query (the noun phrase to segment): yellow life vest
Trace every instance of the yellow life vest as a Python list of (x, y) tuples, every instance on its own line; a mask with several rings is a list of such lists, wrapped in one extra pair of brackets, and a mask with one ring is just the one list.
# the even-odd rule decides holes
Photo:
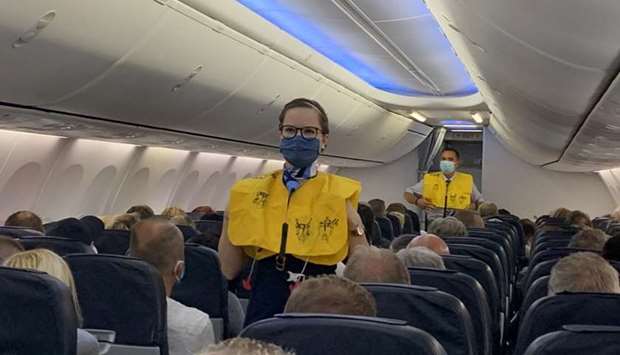
[(229, 240), (234, 245), (243, 247), (246, 254), (258, 260), (277, 254), (280, 249), (283, 222), (288, 222), (288, 233), (286, 253), (315, 264), (334, 265), (345, 258), (348, 252), (348, 225), (346, 201), (350, 202), (353, 208), (357, 208), (361, 186), (359, 182), (347, 178), (320, 172), (313, 178), (307, 180), (290, 197), (282, 179), (282, 169), (271, 174), (240, 180), (231, 189), (229, 198), (227, 231)]
[[(473, 178), (470, 174), (456, 172), (449, 183), (448, 192), (447, 207), (451, 209), (467, 209), (471, 208), (472, 200)], [(446, 192), (446, 181), (441, 172), (426, 173), (423, 180), (423, 197), (431, 201), (437, 208), (444, 208)]]

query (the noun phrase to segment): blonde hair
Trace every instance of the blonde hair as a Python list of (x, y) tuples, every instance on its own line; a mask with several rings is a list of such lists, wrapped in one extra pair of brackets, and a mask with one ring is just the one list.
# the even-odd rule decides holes
[(76, 314), (80, 325), (82, 324), (82, 319), (74, 279), (70, 269), (68, 265), (63, 258), (51, 251), (46, 249), (34, 249), (14, 254), (4, 262), (4, 266), (23, 269), (30, 269), (44, 272), (56, 278), (68, 286), (71, 291)]
[(176, 207), (168, 207), (164, 209), (161, 214), (162, 216), (168, 219), (170, 219), (175, 216), (181, 215), (185, 215), (186, 214), (184, 210), (180, 208)]
[(248, 338), (232, 338), (219, 343), (209, 346), (208, 351), (209, 354), (235, 355), (294, 355), (294, 353), (283, 350), (282, 348), (276, 345)]

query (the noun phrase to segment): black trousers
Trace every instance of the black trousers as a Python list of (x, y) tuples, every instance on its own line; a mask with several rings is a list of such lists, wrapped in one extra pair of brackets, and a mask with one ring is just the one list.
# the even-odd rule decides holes
[[(287, 254), (285, 270), (281, 271), (277, 270), (275, 264), (275, 256), (263, 259), (256, 262), (252, 279), (252, 288), (251, 295), (246, 314), (245, 322), (245, 326), (260, 320), (272, 317), (274, 315), (283, 312), (286, 303), (290, 295), (292, 283), (286, 281), (289, 277), (288, 271), (295, 273), (301, 273), (305, 262)], [(307, 277), (330, 274), (334, 274), (336, 269), (335, 265), (327, 266), (308, 263), (304, 272)]]

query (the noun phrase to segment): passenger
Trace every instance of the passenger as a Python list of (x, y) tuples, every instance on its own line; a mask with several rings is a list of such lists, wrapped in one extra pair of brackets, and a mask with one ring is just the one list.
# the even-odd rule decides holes
[[(78, 328), (82, 327), (83, 322), (75, 285), (74, 278), (68, 265), (64, 259), (51, 251), (44, 249), (35, 249), (15, 254), (4, 262), (4, 266), (22, 269), (31, 269), (41, 271), (46, 273), (62, 282), (70, 289), (74, 308), (78, 321)], [(94, 355), (98, 354), (98, 343), (95, 337), (83, 329), (77, 329), (77, 355)]]
[(14, 213), (8, 217), (4, 224), (5, 226), (18, 227), (28, 228), (34, 230), (44, 233), (45, 232), (43, 226), (41, 218), (33, 212), (22, 210)]
[(534, 240), (536, 232), (536, 227), (535, 223), (528, 219), (520, 219), (520, 223), (523, 229), (525, 239), (525, 243), (526, 255), (530, 256), (532, 249), (533, 244), (534, 246)]
[(374, 247), (360, 247), (354, 251), (349, 258), (344, 271), (343, 276), (349, 279), (360, 283), (365, 282), (402, 284), (410, 284), (411, 282), (409, 273), (407, 269), (394, 252), (386, 249), (381, 249)]
[(485, 228), (485, 224), (483, 219), (477, 212), (470, 210), (456, 210), (454, 217), (460, 221), (468, 228), (476, 228), (481, 229)]
[(427, 233), (427, 234), (422, 235), (415, 238), (409, 243), (408, 248), (425, 247), (431, 250), (439, 255), (450, 255), (450, 251), (448, 246), (445, 241), (436, 235)]
[(137, 206), (133, 206), (126, 211), (127, 214), (133, 214), (137, 216), (140, 220), (142, 220), (150, 218), (154, 216), (154, 212), (152, 208), (147, 205), (135, 205)]
[(128, 231), (132, 229), (132, 227), (140, 220), (133, 214), (123, 214), (114, 218), (114, 219), (109, 229), (114, 230), (126, 230)]
[(105, 229), (105, 225), (102, 220), (95, 216), (85, 216), (79, 219), (86, 227), (89, 231), (93, 241), (97, 241), (99, 237)]
[[(423, 180), (419, 182), (415, 185), (406, 189), (404, 196), (405, 200), (413, 204), (422, 209), (438, 208), (459, 209), (475, 209), (480, 203), (484, 202), (483, 197), (474, 183), (473, 176), (465, 173), (457, 172), (460, 162), (460, 153), (455, 148), (444, 148), (441, 153), (440, 172), (429, 173), (425, 174)], [(446, 191), (450, 191), (449, 195)]]
[(479, 206), (478, 211), (481, 217), (484, 218), (490, 217), (498, 215), (498, 208), (496, 204), (491, 202), (484, 202)]
[(551, 217), (554, 218), (565, 220), (567, 220), (568, 217), (571, 212), (571, 211), (565, 208), (562, 207), (557, 209), (551, 213)]
[(209, 346), (208, 351), (208, 355), (296, 355), (292, 352), (286, 351), (277, 345), (247, 338), (238, 338), (231, 338), (217, 344)]
[(182, 215), (178, 214), (178, 215), (173, 216), (170, 218), (170, 222), (176, 225), (180, 225), (190, 227), (195, 230), (196, 230), (196, 226), (194, 222), (191, 218), (184, 214)]
[(209, 206), (198, 206), (192, 210), (192, 213), (203, 214), (213, 214), (216, 212)]
[(603, 248), (602, 256), (606, 259), (610, 261), (620, 261), (620, 236), (615, 236), (608, 239)]
[(443, 238), (444, 237), (450, 237), (467, 236), (467, 229), (465, 225), (460, 221), (454, 217), (449, 216), (451, 217), (439, 218), (435, 220), (430, 224), (428, 232)]
[(396, 212), (400, 213), (404, 215), (407, 215), (408, 211), (405, 205), (401, 203), (393, 203), (389, 204), (386, 210), (388, 213), (391, 212)]
[(431, 250), (425, 247), (416, 247), (412, 248), (407, 248), (399, 251), (396, 255), (407, 268), (414, 267), (432, 268), (435, 269), (445, 270), (446, 268), (442, 258), (438, 254)]
[(568, 245), (569, 248), (589, 249), (595, 251), (602, 251), (606, 243), (609, 238), (602, 230), (596, 229), (587, 229), (579, 232), (572, 237)]
[(303, 282), (292, 292), (284, 310), (285, 313), (309, 313), (332, 314), (375, 317), (377, 313), (376, 304), (373, 296), (365, 288), (350, 280), (338, 276), (330, 275), (311, 278)]
[(567, 223), (570, 225), (581, 227), (592, 227), (592, 223), (589, 216), (583, 212), (578, 210), (570, 212), (566, 218)]
[(164, 283), (167, 300), (167, 324), (170, 355), (202, 353), (206, 351), (207, 346), (214, 343), (214, 332), (209, 316), (197, 309), (186, 306), (170, 298), (173, 287), (181, 279), (185, 269), (183, 237), (179, 229), (166, 220), (153, 218), (138, 222), (132, 229), (128, 254), (142, 259), (154, 266), (160, 273)]
[[(359, 245), (368, 246), (361, 219), (356, 211), (361, 186), (357, 181), (318, 171), (316, 162), (321, 151), (326, 147), (329, 130), (327, 114), (317, 102), (307, 99), (296, 99), (286, 104), (279, 117), (280, 149), (286, 162), (283, 169), (270, 174), (238, 181), (231, 189), (227, 217), (219, 245), (219, 250), (222, 270), (228, 279), (234, 279), (241, 271), (248, 256), (252, 259), (252, 279), (246, 279), (246, 284), (252, 281), (252, 292), (247, 311), (246, 324), (270, 317), (282, 311), (290, 294), (290, 287), (302, 281), (304, 277), (334, 273), (337, 264)], [(286, 223), (282, 222), (286, 214)]]
[(403, 234), (393, 240), (390, 244), (390, 245), (389, 249), (395, 253), (396, 253), (401, 250), (407, 248), (407, 247), (412, 240), (418, 236), (414, 234)]
[(370, 206), (375, 217), (385, 217), (386, 213), (386, 208), (385, 201), (384, 201), (380, 199), (373, 199), (367, 202)]
[(607, 261), (597, 254), (589, 252), (578, 252), (562, 258), (558, 262), (552, 269), (549, 284), (549, 296), (563, 292), (584, 292), (607, 293), (620, 293), (619, 274)]
[(85, 223), (75, 218), (66, 218), (61, 220), (54, 223), (52, 227), (48, 230), (46, 234), (50, 236), (55, 236), (80, 241), (85, 244), (90, 246), (94, 246), (94, 239), (92, 234), (90, 230)]
[(176, 207), (169, 207), (167, 208), (166, 208), (162, 211), (161, 216), (170, 219), (175, 216), (183, 215), (183, 216), (187, 215), (183, 209)]
[(13, 255), (24, 251), (24, 248), (20, 242), (8, 236), (4, 236), (0, 235), (0, 265), (6, 260)]

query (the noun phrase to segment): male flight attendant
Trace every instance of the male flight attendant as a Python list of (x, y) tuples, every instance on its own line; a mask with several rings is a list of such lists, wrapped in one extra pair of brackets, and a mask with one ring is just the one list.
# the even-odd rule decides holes
[(424, 210), (433, 209), (442, 209), (445, 216), (446, 210), (463, 209), (475, 209), (479, 203), (484, 202), (481, 194), (475, 185), (472, 175), (456, 171), (460, 162), (460, 154), (455, 148), (446, 148), (441, 152), (440, 172), (427, 173), (422, 180), (415, 185), (406, 189), (404, 196), (406, 200)]

